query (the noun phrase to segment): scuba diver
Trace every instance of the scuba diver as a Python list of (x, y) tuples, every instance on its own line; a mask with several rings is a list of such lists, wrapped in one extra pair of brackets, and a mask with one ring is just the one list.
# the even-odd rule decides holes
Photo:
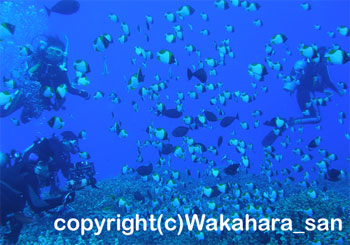
[[(54, 134), (51, 138), (42, 138), (37, 140), (22, 153), (12, 150), (10, 154), (6, 153), (0, 152), (0, 167), (4, 168), (19, 164), (23, 162), (39, 161), (49, 164), (51, 177), (50, 187), (50, 194), (55, 195), (61, 193), (59, 186), (60, 181), (58, 175), (60, 171), (66, 180), (71, 180), (76, 166), (71, 161), (71, 155), (77, 154), (80, 150), (78, 141), (79, 139), (72, 131), (66, 131), (62, 133), (60, 138)], [(89, 163), (93, 167), (93, 163)], [(95, 174), (91, 174), (92, 178)], [(92, 182), (95, 181), (91, 179)]]
[(30, 208), (37, 213), (48, 211), (61, 205), (65, 206), (67, 204), (74, 201), (75, 193), (74, 191), (66, 192), (57, 197), (48, 199), (42, 199), (40, 196), (40, 188), (49, 186), (51, 177), (50, 174), (49, 165), (41, 161), (28, 161), (5, 168), (1, 168), (0, 175), (0, 189), (1, 225), (6, 225), (8, 221), (10, 224), (11, 231), (3, 236), (9, 243), (13, 244), (17, 242), (24, 223), (30, 223), (31, 219), (22, 213), (27, 202)]
[[(61, 140), (55, 134), (50, 138), (43, 138), (36, 141), (21, 154), (13, 150), (10, 154), (0, 152), (0, 193), (1, 221), (4, 226), (8, 221), (12, 231), (4, 236), (10, 243), (16, 243), (24, 223), (28, 223), (30, 219), (24, 216), (22, 212), (27, 201), (33, 212), (46, 212), (61, 205), (63, 207), (74, 200), (75, 195), (75, 191), (80, 190), (89, 185), (97, 189), (96, 182), (94, 164), (91, 162), (83, 162), (71, 163), (71, 154), (75, 154), (80, 151), (78, 144), (78, 137), (70, 131), (66, 131), (61, 134)], [(40, 197), (40, 187), (50, 187), (50, 193), (54, 198), (42, 200)], [(69, 191), (61, 191), (58, 186), (59, 184), (58, 174), (59, 170), (66, 179), (66, 189)]]
[(68, 46), (68, 40), (66, 37), (66, 46), (58, 37), (46, 36), (46, 41), (41, 41), (34, 53), (29, 56), (25, 73), (21, 78), (24, 82), (20, 86), (20, 88), (16, 94), (8, 107), (0, 107), (0, 117), (6, 117), (22, 107), (21, 120), (23, 123), (27, 123), (33, 118), (39, 118), (43, 110), (59, 110), (62, 106), (65, 100), (65, 94), (68, 92), (73, 95), (77, 95), (85, 99), (89, 99), (89, 95), (86, 91), (77, 89), (74, 86), (69, 80), (66, 67)]
[[(331, 91), (327, 91), (328, 88), (332, 90), (342, 97), (343, 94), (335, 86), (330, 79), (327, 67), (327, 59), (325, 56), (327, 51), (327, 47), (320, 47), (317, 51), (317, 55), (316, 60), (308, 61), (304, 60), (300, 60), (296, 62), (290, 74), (289, 81), (285, 83), (284, 88), (292, 93), (296, 90), (297, 103), (304, 116), (302, 117), (285, 119), (279, 118), (273, 118), (269, 121), (265, 121), (264, 125), (271, 126), (275, 128), (267, 134), (262, 141), (262, 145), (265, 146), (272, 145), (277, 138), (290, 126), (301, 124), (317, 124), (322, 120), (318, 106), (324, 104), (332, 95)], [(322, 100), (320, 104), (319, 100), (315, 100), (315, 92), (325, 93), (327, 96), (325, 101)]]
[(60, 192), (58, 185), (59, 184), (58, 173), (60, 171), (65, 179), (70, 179), (70, 171), (74, 168), (74, 164), (71, 161), (71, 154), (76, 154), (80, 151), (78, 143), (79, 138), (71, 131), (66, 131), (60, 134), (62, 139), (59, 139), (55, 134), (50, 138), (42, 138), (37, 140), (29, 147), (24, 152), (21, 157), (21, 161), (27, 162), (34, 158), (38, 160), (49, 164), (52, 175), (52, 179), (50, 185), (50, 194), (56, 194)]

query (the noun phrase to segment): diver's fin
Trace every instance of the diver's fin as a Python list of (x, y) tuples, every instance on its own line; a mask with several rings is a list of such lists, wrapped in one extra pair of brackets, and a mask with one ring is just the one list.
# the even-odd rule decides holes
[(51, 14), (51, 10), (45, 6), (45, 10), (46, 10), (48, 16), (52, 15)]
[(284, 128), (281, 128), (279, 134), (276, 135), (274, 131), (275, 130), (272, 130), (266, 135), (262, 141), (262, 145), (265, 146), (271, 145), (275, 142), (278, 137), (282, 135), (287, 128), (286, 127), (282, 127)]
[(266, 146), (272, 145), (276, 140), (279, 136), (281, 136), (286, 129), (287, 128), (282, 128), (281, 130), (280, 128), (280, 133), (276, 135), (274, 131), (275, 130), (272, 130), (266, 135), (262, 141), (262, 145), (265, 147)]
[(191, 80), (193, 74), (191, 70), (188, 68), (187, 70), (187, 74), (188, 80)]
[(14, 216), (16, 220), (22, 224), (28, 224), (33, 223), (33, 218), (25, 216), (24, 214), (20, 212), (16, 212), (15, 214), (14, 212)]
[(273, 130), (271, 131), (266, 135), (262, 141), (262, 145), (265, 147), (273, 144), (275, 141), (279, 136), (280, 135), (276, 135)]

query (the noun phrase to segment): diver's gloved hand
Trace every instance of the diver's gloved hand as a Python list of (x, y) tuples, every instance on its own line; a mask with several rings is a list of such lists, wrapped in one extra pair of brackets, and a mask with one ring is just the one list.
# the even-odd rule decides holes
[(79, 96), (87, 100), (88, 98), (89, 100), (90, 96), (88, 92), (84, 90), (82, 90), (79, 92)]

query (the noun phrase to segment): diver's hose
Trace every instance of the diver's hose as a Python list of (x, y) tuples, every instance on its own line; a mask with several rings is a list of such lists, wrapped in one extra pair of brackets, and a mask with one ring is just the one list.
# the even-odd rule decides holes
[(63, 54), (64, 58), (64, 60), (62, 64), (60, 65), (59, 66), (61, 70), (66, 71), (67, 71), (66, 65), (67, 63), (67, 59), (68, 51), (69, 41), (67, 35), (65, 35), (66, 44), (65, 46), (65, 50)]

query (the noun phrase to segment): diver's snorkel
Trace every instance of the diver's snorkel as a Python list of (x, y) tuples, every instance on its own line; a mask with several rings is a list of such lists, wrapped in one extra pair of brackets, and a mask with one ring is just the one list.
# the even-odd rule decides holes
[(68, 49), (69, 41), (67, 36), (65, 35), (66, 44), (65, 46), (65, 50), (63, 54), (64, 58), (63, 62), (60, 66), (59, 64), (59, 68), (63, 71), (67, 71), (67, 66), (66, 68), (67, 61)]

